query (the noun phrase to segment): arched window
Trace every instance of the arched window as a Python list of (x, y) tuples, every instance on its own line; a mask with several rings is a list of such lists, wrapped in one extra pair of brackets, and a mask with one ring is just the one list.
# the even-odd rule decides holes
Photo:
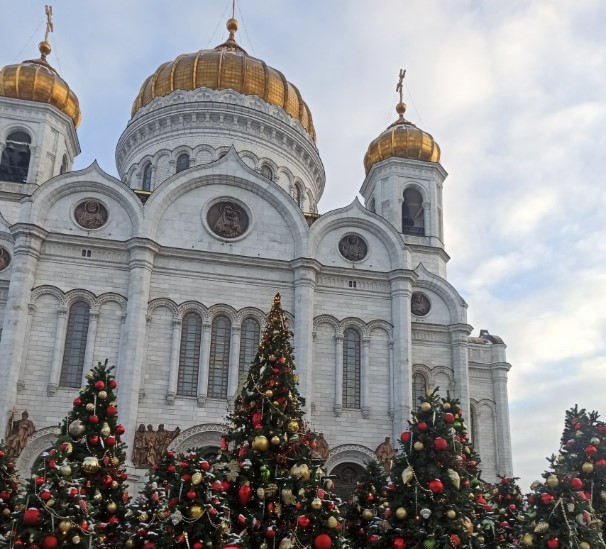
[(373, 198), (372, 198), (369, 203), (368, 209), (373, 213), (376, 213), (375, 199)]
[(260, 337), (260, 325), (254, 318), (247, 318), (242, 324), (240, 345), (239, 368), (239, 380), (241, 383), (247, 375), (251, 364), (255, 357), (258, 350)]
[(60, 174), (63, 174), (67, 172), (68, 168), (68, 162), (67, 155), (64, 154), (63, 156), (61, 165), (60, 170)]
[(8, 135), (5, 146), (0, 159), (0, 180), (21, 183), (26, 183), (27, 179), (31, 153), (30, 149), (31, 137), (26, 133), (22, 131), (15, 131)]
[(197, 395), (198, 377), (202, 323), (201, 317), (197, 313), (191, 312), (184, 315), (182, 325), (177, 390), (178, 395), (194, 397)]
[(417, 236), (425, 236), (424, 221), (424, 215), (423, 200), (421, 195), (416, 189), (408, 188), (403, 192), (402, 213), (402, 233)]
[(266, 164), (263, 164), (260, 171), (261, 175), (266, 178), (272, 181), (274, 180), (274, 177), (272, 169)]
[(301, 188), (299, 184), (295, 184), (294, 187), (294, 197), (297, 204), (301, 209), (302, 206), (302, 193)]
[(213, 321), (211, 331), (211, 342), (209, 372), (208, 391), (208, 396), (212, 398), (227, 398), (227, 390), (231, 333), (231, 323), (229, 319), (224, 316), (217, 316)]
[(187, 169), (190, 167), (190, 158), (189, 154), (185, 153), (183, 153), (178, 156), (176, 163), (176, 173), (178, 173)]
[(152, 168), (151, 163), (148, 162), (145, 166), (143, 170), (142, 185), (142, 191), (151, 191), (152, 173)]
[(69, 312), (64, 351), (60, 381), (60, 386), (77, 388), (81, 386), (90, 315), (90, 306), (84, 301), (76, 301), (71, 306)]
[(412, 388), (413, 406), (418, 406), (420, 403), (420, 398), (426, 394), (427, 390), (427, 383), (425, 377), (419, 373), (414, 373), (412, 381)]
[(355, 329), (350, 328), (345, 330), (343, 344), (343, 407), (348, 408), (360, 408), (360, 402), (360, 336)]

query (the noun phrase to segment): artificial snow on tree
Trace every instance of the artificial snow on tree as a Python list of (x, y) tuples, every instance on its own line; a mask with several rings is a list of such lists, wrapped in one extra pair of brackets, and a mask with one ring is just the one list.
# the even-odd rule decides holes
[(15, 509), (15, 504), (18, 495), (19, 485), (14, 461), (10, 456), (2, 441), (0, 444), (0, 543), (4, 540), (11, 529), (12, 515)]
[(183, 454), (176, 454), (169, 450), (149, 473), (149, 479), (140, 495), (130, 506), (129, 521), (129, 533), (124, 545), (128, 548), (159, 549), (174, 547), (178, 545), (191, 549), (218, 548), (230, 542), (229, 510), (225, 504), (225, 492), (229, 487), (224, 479), (214, 473), (210, 463), (200, 454), (199, 450), (192, 450)]
[(370, 523), (377, 517), (382, 517), (385, 510), (387, 491), (388, 478), (382, 464), (375, 460), (371, 460), (366, 465), (365, 471), (359, 478), (350, 500), (347, 502), (345, 516), (348, 537), (351, 547), (358, 549), (367, 549), (367, 529)]
[(51, 549), (58, 547), (78, 549), (84, 547), (116, 547), (122, 535), (128, 499), (125, 482), (127, 477), (122, 467), (125, 458), (124, 445), (120, 440), (125, 428), (118, 424), (115, 391), (117, 384), (106, 362), (99, 364), (86, 374), (87, 383), (73, 403), (73, 408), (62, 424), (58, 438), (53, 448), (42, 455), (37, 473), (28, 483), (23, 499), (23, 510), (14, 514), (16, 522), (11, 542), (16, 547)]
[(401, 549), (407, 546), (433, 549), (481, 546), (486, 542), (483, 532), (477, 530), (478, 518), (483, 519), (487, 511), (484, 507), (487, 503), (479, 498), (479, 460), (469, 441), (459, 401), (449, 398), (441, 400), (436, 390), (422, 397), (420, 406), (412, 415), (409, 430), (403, 432), (400, 438), (401, 448), (395, 459), (387, 492), (388, 505), (383, 514), (371, 520), (366, 530), (367, 547)]
[(249, 371), (247, 380), (236, 400), (230, 418), (231, 426), (224, 443), (221, 459), (226, 467), (230, 467), (237, 473), (229, 491), (233, 532), (239, 535), (241, 540), (236, 546), (258, 549), (271, 548), (308, 547), (316, 549), (340, 548), (342, 544), (342, 523), (338, 506), (340, 502), (331, 491), (332, 481), (327, 479), (323, 461), (312, 458), (312, 450), (315, 446), (315, 434), (307, 429), (303, 421), (304, 400), (298, 393), (293, 354), (290, 342), (291, 335), (279, 294), (275, 297), (262, 337), (257, 355)]

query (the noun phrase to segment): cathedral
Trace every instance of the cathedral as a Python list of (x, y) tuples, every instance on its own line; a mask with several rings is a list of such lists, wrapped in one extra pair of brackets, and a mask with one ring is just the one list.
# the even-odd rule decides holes
[(27, 476), (39, 454), (48, 448), (92, 364), (107, 360), (117, 368), (119, 413), (129, 445), (129, 468), (136, 480), (166, 447), (182, 451), (195, 446), (215, 451), (226, 428), (224, 420), (257, 349), (260, 334), (274, 295), (279, 291), (292, 328), (300, 393), (306, 400), (306, 418), (322, 440), (319, 450), (342, 487), (351, 486), (369, 458), (389, 459), (421, 394), (438, 387), (461, 400), (472, 439), (482, 458), (483, 479), (512, 474), (507, 385), (508, 364), (503, 339), (484, 330), (473, 337), (465, 301), (447, 279), (442, 192), (447, 173), (440, 163), (440, 148), (432, 136), (407, 120), (402, 94), (402, 71), (394, 122), (369, 141), (359, 201), (353, 192), (348, 206), (319, 214), (318, 207), (326, 182), (310, 108), (286, 75), (247, 53), (237, 42), (238, 21), (229, 18), (226, 40), (213, 49), (187, 53), (159, 66), (135, 91), (131, 116), (116, 146), (117, 179), (95, 163), (77, 172), (71, 168), (80, 150), (77, 131), (81, 116), (77, 95), (53, 67), (48, 34), (52, 27), (49, 16), (46, 39), (39, 44), (39, 57), (0, 69), (0, 373), (0, 424), (9, 439), (22, 475)]

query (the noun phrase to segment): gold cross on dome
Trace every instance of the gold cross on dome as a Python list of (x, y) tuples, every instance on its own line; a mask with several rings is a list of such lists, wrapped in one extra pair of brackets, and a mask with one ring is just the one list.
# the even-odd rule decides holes
[(396, 87), (396, 91), (399, 92), (400, 102), (401, 103), (403, 103), (403, 82), (406, 74), (406, 70), (402, 69), (400, 69), (399, 75), (399, 79), (398, 83)]
[(47, 43), (50, 32), (54, 32), (54, 28), (52, 18), (52, 6), (50, 5), (45, 5), (45, 11), (47, 20), (46, 24), (45, 39), (44, 39)]

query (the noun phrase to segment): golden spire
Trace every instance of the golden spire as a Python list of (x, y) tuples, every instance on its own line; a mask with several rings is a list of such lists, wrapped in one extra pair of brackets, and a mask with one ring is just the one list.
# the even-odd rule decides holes
[(48, 41), (50, 32), (54, 32), (54, 27), (52, 19), (52, 6), (48, 5), (45, 5), (45, 12), (47, 20), (46, 24), (45, 35), (44, 39), (39, 45), (39, 50), (41, 54), (41, 59), (46, 61), (46, 57), (51, 51), (51, 46)]
[(232, 17), (228, 20), (226, 25), (227, 29), (230, 33), (229, 40), (235, 41), (235, 33), (238, 29), (238, 23), (235, 17), (235, 6), (236, 0), (232, 0)]
[(403, 101), (403, 82), (406, 74), (406, 70), (400, 68), (398, 83), (396, 87), (396, 91), (399, 92), (399, 102), (396, 107), (396, 110), (399, 115), (399, 120), (404, 121), (404, 114), (406, 111), (406, 105)]

